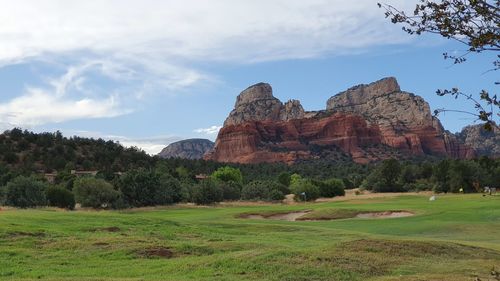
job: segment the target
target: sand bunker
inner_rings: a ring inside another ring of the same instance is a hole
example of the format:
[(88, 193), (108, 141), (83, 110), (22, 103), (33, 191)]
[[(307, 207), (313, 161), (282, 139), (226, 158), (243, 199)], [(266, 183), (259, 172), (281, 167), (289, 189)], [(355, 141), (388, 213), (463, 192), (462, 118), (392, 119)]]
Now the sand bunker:
[(377, 219), (380, 218), (396, 218), (413, 216), (414, 214), (410, 212), (404, 211), (386, 211), (384, 212), (377, 212), (361, 213), (356, 215), (356, 218)]
[(348, 219), (353, 218), (374, 219), (397, 218), (413, 216), (415, 214), (407, 211), (392, 211), (370, 212), (354, 212), (339, 214), (335, 213), (331, 214), (327, 214), (322, 216), (313, 216), (315, 215), (314, 211), (306, 210), (308, 211), (299, 211), (286, 213), (266, 214), (267, 213), (259, 214), (243, 214), (239, 216), (240, 218), (251, 219), (285, 220), (286, 221), (322, 221), (329, 220)]
[(297, 219), (310, 212), (311, 211), (298, 211), (300, 212), (281, 213), (270, 215), (265, 215), (267, 216), (256, 214), (251, 214), (242, 216), (242, 218), (251, 219), (262, 219), (279, 220), (292, 221), (296, 221)]

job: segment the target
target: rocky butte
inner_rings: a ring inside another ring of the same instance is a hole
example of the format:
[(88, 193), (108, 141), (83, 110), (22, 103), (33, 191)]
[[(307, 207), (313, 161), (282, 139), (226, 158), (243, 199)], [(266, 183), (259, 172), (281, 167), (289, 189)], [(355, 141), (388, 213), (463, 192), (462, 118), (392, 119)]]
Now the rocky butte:
[(470, 158), (475, 156), (475, 151), (458, 140), (456, 136), (444, 130), (439, 120), (432, 116), (429, 105), (424, 99), (414, 94), (402, 91), (396, 79), (389, 77), (367, 85), (357, 85), (328, 99), (325, 111), (305, 111), (298, 100), (291, 100), (285, 103), (274, 97), (271, 86), (265, 83), (260, 83), (252, 86), (240, 93), (232, 110), (219, 133), (213, 150), (205, 155), (205, 159), (221, 162), (253, 163), (268, 162), (281, 162), (292, 163), (298, 160), (325, 158), (337, 158), (339, 151), (358, 163), (365, 163), (391, 157), (431, 155), (458, 158)]
[(212, 141), (205, 139), (188, 139), (172, 143), (163, 149), (158, 155), (159, 157), (164, 158), (173, 158), (196, 159), (201, 159), (205, 153), (213, 149), (214, 145)]

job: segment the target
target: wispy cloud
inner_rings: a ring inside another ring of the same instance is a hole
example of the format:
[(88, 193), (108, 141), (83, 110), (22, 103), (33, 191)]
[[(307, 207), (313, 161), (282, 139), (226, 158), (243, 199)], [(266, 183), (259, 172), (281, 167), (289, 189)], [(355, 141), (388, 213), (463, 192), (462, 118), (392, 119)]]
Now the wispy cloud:
[[(153, 94), (175, 93), (204, 82), (218, 80), (197, 65), (209, 63), (231, 63), (235, 64), (336, 55), (364, 51), (374, 46), (409, 42), (409, 38), (383, 17), (383, 11), (376, 6), (377, 0), (352, 1), (336, 0), (242, 0), (178, 1), (174, 0), (156, 1), (113, 0), (91, 1), (67, 0), (0, 0), (0, 66), (21, 62), (46, 61), (66, 67), (66, 75), (51, 79), (49, 88), (44, 85), (30, 85), (22, 96), (0, 105), (0, 118), (8, 117), (6, 121), (23, 126), (51, 122), (60, 122), (77, 118), (90, 118), (116, 116), (128, 111), (119, 109), (119, 97), (140, 101)], [(123, 82), (106, 89), (109, 94), (95, 93), (94, 85), (99, 85), (102, 77)], [(387, 0), (404, 9), (413, 6), (416, 0)], [(82, 75), (90, 70), (95, 71), (94, 75)], [(73, 87), (72, 96), (68, 95), (69, 87)]]
[(213, 135), (217, 134), (222, 127), (223, 126), (219, 126), (215, 125), (207, 128), (203, 128), (195, 129), (194, 132), (197, 133), (209, 135)]
[(24, 127), (30, 127), (47, 123), (56, 123), (78, 119), (114, 117), (131, 112), (130, 110), (123, 107), (117, 94), (111, 94), (99, 95), (99, 93), (93, 93), (92, 96), (87, 96), (82, 88), (82, 84), (85, 78), (84, 73), (94, 66), (99, 64), (93, 62), (69, 68), (62, 76), (49, 80), (45, 86), (36, 87), (28, 86), (21, 95), (3, 103), (0, 103), (0, 118), (2, 122), (3, 129), (15, 126)]

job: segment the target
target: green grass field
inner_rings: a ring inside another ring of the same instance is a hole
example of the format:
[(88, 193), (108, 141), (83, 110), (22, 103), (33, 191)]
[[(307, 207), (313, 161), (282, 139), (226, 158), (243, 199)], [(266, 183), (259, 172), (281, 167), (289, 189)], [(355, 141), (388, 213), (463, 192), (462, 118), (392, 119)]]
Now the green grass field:
[[(0, 280), (318, 280), (473, 280), (477, 275), (483, 280), (494, 280), (490, 273), (493, 266), (500, 271), (500, 197), (474, 195), (446, 195), (431, 203), (426, 196), (408, 196), (298, 205), (235, 206), (202, 208), (176, 207), (159, 209), (118, 211), (79, 211), (69, 212), (51, 209), (29, 210), (0, 210)], [(340, 214), (364, 211), (407, 210), (417, 214), (412, 217), (384, 219), (341, 219), (330, 221), (287, 221), (248, 219), (237, 218), (242, 213), (264, 213), (305, 209), (314, 210), (316, 214)]]

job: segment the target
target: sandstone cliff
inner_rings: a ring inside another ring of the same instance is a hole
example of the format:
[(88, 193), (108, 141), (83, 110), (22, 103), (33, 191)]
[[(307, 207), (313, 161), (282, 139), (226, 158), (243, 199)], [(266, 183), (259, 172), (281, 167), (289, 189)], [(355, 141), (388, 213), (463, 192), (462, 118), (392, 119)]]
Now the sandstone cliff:
[(474, 151), (460, 142), (455, 136), (445, 131), (438, 120), (432, 116), (428, 103), (420, 97), (413, 94), (401, 91), (395, 78), (389, 77), (368, 85), (359, 85), (331, 97), (327, 102), (327, 110), (305, 112), (299, 101), (293, 100), (284, 104), (272, 95), (272, 89), (269, 84), (259, 83), (244, 90), (237, 98), (235, 106), (220, 131), (213, 151), (207, 154), (206, 158), (222, 162), (256, 163), (261, 162), (284, 162), (291, 163), (298, 160), (324, 157), (324, 152), (339, 149), (357, 162), (363, 163), (395, 156), (394, 151), (408, 155), (432, 155), (465, 158), (474, 156)]
[(188, 139), (172, 143), (163, 149), (158, 155), (159, 157), (164, 158), (174, 158), (197, 159), (201, 159), (209, 151), (213, 149), (214, 145), (212, 141), (205, 139)]

